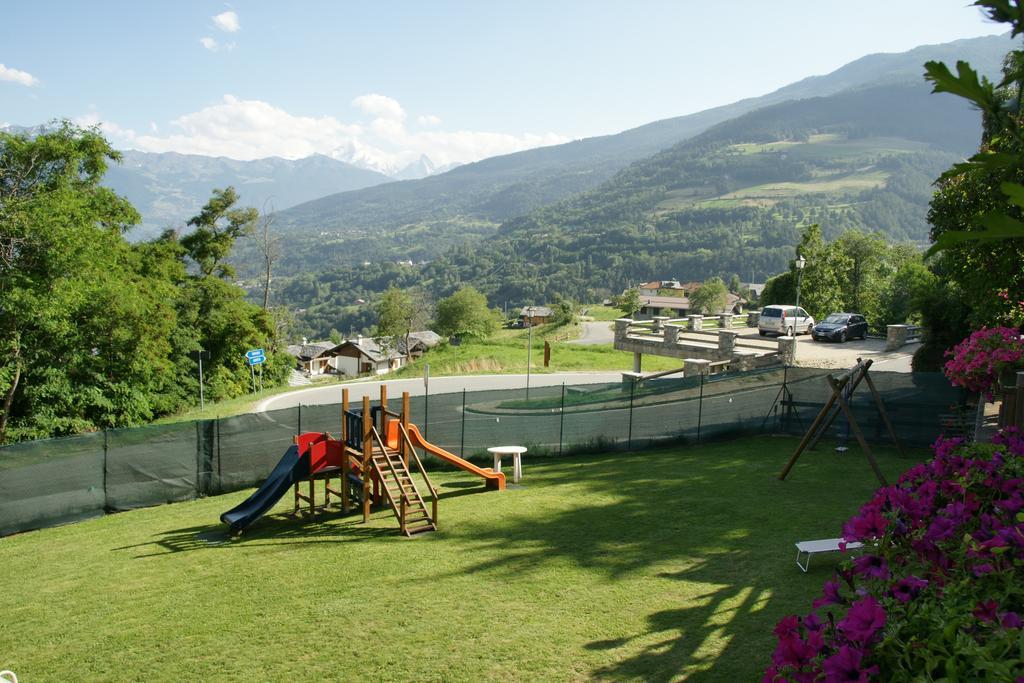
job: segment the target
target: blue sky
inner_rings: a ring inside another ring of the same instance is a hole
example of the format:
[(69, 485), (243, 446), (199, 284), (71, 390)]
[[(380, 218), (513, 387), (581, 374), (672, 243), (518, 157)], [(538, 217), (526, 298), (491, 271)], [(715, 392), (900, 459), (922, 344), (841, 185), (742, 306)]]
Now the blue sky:
[(246, 158), (274, 155), (300, 158), (316, 151), (381, 167), (398, 167), (425, 153), (438, 164), (467, 161), (537, 145), (608, 133), (765, 93), (807, 76), (826, 73), (867, 53), (903, 51), (919, 45), (1003, 32), (963, 0), (815, 0), (735, 0), (732, 4), (688, 1), (464, 2), (164, 2), (95, 0), (91, 2), (5, 3), (0, 33), (0, 123), (30, 125), (61, 117), (102, 125), (117, 145), (155, 151), (171, 150)]

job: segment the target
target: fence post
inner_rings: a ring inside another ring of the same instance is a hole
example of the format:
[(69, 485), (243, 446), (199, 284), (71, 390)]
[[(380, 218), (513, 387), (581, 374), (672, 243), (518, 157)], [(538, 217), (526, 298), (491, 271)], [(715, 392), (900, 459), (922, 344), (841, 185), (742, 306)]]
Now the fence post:
[(218, 415), (215, 419), (215, 452), (217, 464), (217, 474), (216, 491), (218, 494), (223, 493), (222, 486), (222, 474), (221, 451), (221, 441), (220, 418)]
[(564, 415), (565, 389), (565, 384), (563, 381), (561, 394), (560, 415), (559, 444), (559, 456), (562, 456), (563, 452)]
[(465, 443), (466, 410), (466, 390), (464, 387), (462, 394), (462, 419), (461, 432), (460, 453), (460, 457), (465, 457), (465, 450), (464, 452)]
[(103, 482), (104, 504), (104, 513), (109, 509), (108, 500), (107, 480), (108, 476), (108, 459), (109, 437), (109, 431), (106, 429), (103, 430)]
[(704, 375), (703, 371), (700, 375), (700, 387), (699, 391), (698, 414), (696, 440), (698, 444), (700, 441), (700, 437), (702, 417), (703, 391), (704, 383)]
[(630, 398), (628, 430), (628, 435), (627, 450), (632, 450), (632, 433), (633, 411), (633, 406), (636, 382), (631, 382), (630, 387)]

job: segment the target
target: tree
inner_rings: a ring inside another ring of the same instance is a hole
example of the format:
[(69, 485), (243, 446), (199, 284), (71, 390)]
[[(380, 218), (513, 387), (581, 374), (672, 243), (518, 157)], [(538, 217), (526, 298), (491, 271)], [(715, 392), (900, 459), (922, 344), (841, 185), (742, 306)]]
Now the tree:
[(431, 317), (429, 299), (423, 292), (414, 290), (402, 290), (392, 285), (382, 295), (377, 307), (378, 320), (375, 337), (383, 348), (393, 349), (399, 346), (395, 342), (402, 339), (407, 362), (411, 362), (410, 335), (417, 328), (423, 328)]
[(489, 337), (497, 330), (500, 313), (487, 307), (487, 298), (471, 285), (460, 289), (450, 297), (438, 301), (436, 309), (435, 331), (443, 337), (464, 337), (482, 339)]
[(234, 268), (229, 264), (224, 262), (236, 239), (252, 233), (258, 219), (258, 211), (253, 208), (235, 208), (238, 196), (234, 188), (230, 186), (222, 190), (218, 189), (213, 190), (213, 196), (202, 209), (200, 213), (189, 220), (188, 225), (196, 227), (194, 231), (181, 239), (181, 243), (193, 260), (197, 263), (202, 274), (208, 276), (216, 273), (219, 277), (228, 278), (234, 277)]
[(726, 309), (728, 302), (728, 290), (721, 278), (713, 277), (707, 280), (689, 296), (690, 304), (690, 310), (695, 313), (716, 314)]
[(616, 307), (627, 317), (633, 317), (641, 307), (641, 302), (638, 288), (634, 287), (629, 287), (619, 296), (615, 298), (614, 302)]
[(268, 311), (273, 266), (281, 255), (280, 237), (271, 234), (271, 229), (276, 219), (273, 205), (267, 202), (259, 219), (259, 230), (257, 234), (257, 244), (263, 260), (263, 309)]
[(120, 158), (96, 130), (82, 130), (65, 122), (55, 129), (33, 137), (0, 133), (0, 332), (0, 441), (64, 434), (102, 426), (120, 426), (152, 417), (154, 408), (153, 394), (168, 381), (169, 338), (174, 327), (173, 293), (168, 284), (142, 273), (139, 256), (122, 236), (140, 216), (128, 202), (100, 184), (108, 163)]

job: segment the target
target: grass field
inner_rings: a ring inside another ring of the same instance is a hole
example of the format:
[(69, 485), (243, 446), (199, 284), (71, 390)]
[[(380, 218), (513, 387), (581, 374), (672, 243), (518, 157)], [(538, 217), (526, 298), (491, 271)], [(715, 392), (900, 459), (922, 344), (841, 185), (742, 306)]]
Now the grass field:
[[(840, 457), (829, 451), (807, 454), (785, 483), (775, 477), (797, 442), (792, 438), (763, 438), (637, 453), (525, 461), (523, 486), (489, 493), (465, 473), (438, 472), (442, 495), (439, 532), (412, 540), (399, 538), (393, 518), (381, 511), (366, 525), (331, 513), (309, 522), (276, 515), (259, 522), (239, 540), (226, 540), (217, 517), (249, 492), (129, 512), (77, 524), (0, 539), (0, 580), (5, 590), (0, 622), (0, 667), (14, 670), (23, 681), (66, 680), (635, 680), (756, 681), (773, 647), (772, 627), (784, 613), (807, 610), (836, 558), (816, 558), (807, 576), (794, 567), (793, 541), (833, 536), (876, 486), (864, 460), (854, 450)], [(890, 476), (912, 463), (880, 450), (883, 467)]]

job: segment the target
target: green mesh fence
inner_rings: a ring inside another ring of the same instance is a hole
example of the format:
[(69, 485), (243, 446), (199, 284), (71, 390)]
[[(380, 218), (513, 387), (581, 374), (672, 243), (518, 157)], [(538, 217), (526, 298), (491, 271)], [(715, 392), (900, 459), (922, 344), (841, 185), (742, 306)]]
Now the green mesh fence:
[[(489, 463), (488, 446), (524, 445), (532, 457), (632, 449), (690, 443), (756, 433), (804, 434), (831, 393), (824, 378), (830, 369), (782, 368), (714, 376), (597, 384), (464, 392), (411, 397), (411, 419), (428, 441), (464, 458)], [(260, 484), (277, 463), (297, 433), (308, 431), (328, 432), (340, 439), (341, 405), (306, 406), (197, 422), (150, 426), (0, 447), (0, 535), (74, 521), (100, 514), (233, 491)], [(903, 445), (928, 446), (950, 423), (950, 416), (963, 412), (964, 395), (940, 374), (911, 374), (874, 371), (870, 374)], [(856, 420), (869, 442), (889, 441), (889, 436), (865, 382), (848, 398)], [(838, 416), (827, 431), (821, 443), (856, 446), (846, 418)], [(390, 396), (389, 408), (400, 411), (401, 396)], [(353, 402), (349, 409), (361, 412), (362, 402)]]
[(0, 535), (76, 521), (103, 514), (105, 509), (104, 462), (104, 435), (100, 433), (66, 438), (36, 441), (7, 446), (0, 450)]

